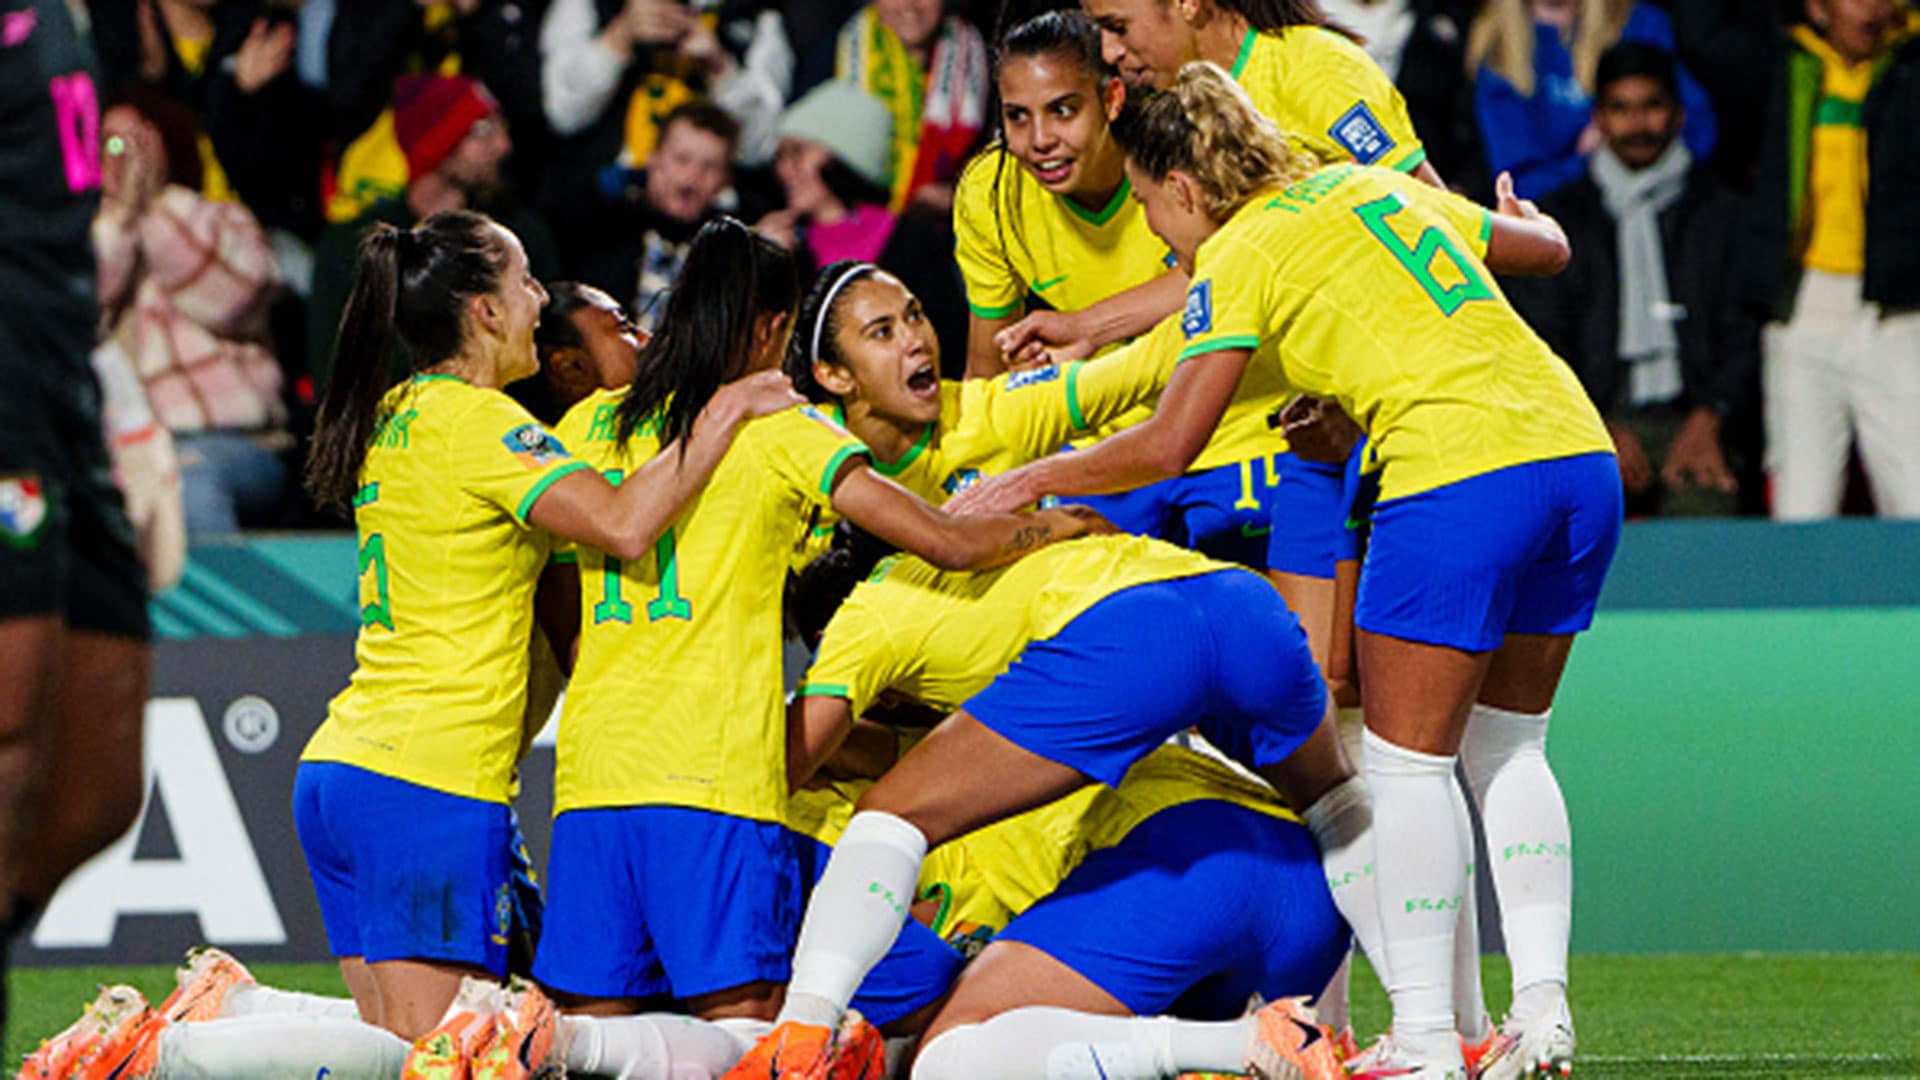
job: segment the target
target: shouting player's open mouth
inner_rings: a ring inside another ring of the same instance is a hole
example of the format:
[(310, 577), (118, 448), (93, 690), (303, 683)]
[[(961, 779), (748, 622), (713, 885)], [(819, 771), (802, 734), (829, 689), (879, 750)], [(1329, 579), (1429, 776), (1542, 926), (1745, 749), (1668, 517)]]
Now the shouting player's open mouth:
[(1026, 165), (1038, 181), (1049, 188), (1055, 188), (1065, 185), (1072, 175), (1074, 159), (1068, 158), (1049, 158), (1037, 161), (1029, 160)]
[(938, 397), (940, 390), (940, 380), (933, 362), (929, 360), (913, 371), (906, 381), (906, 386), (910, 394), (920, 400), (932, 400)]

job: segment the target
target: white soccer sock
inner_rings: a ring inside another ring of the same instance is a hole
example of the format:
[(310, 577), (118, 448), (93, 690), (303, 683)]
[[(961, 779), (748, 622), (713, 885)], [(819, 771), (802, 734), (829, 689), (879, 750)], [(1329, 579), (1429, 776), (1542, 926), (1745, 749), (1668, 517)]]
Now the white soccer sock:
[(161, 1036), (155, 1074), (168, 1080), (311, 1080), (320, 1074), (335, 1080), (391, 1080), (400, 1074), (410, 1043), (381, 1028), (349, 1019), (290, 1014), (278, 1014), (168, 1025)]
[(1396, 1044), (1416, 1058), (1440, 1065), (1457, 1065), (1461, 1054), (1453, 1029), (1452, 973), (1454, 928), (1464, 892), (1468, 825), (1455, 814), (1462, 806), (1452, 797), (1454, 757), (1417, 752), (1394, 744), (1368, 730), (1365, 735), (1366, 776), (1373, 795), (1376, 856), (1376, 885), (1389, 977), (1387, 984), (1393, 1007), (1393, 1032)]
[(808, 904), (795, 951), (787, 997), (779, 1018), (832, 1027), (838, 1024), (863, 979), (893, 945), (907, 917), (928, 843), (919, 829), (906, 820), (884, 812), (862, 811), (855, 813), (837, 844)]
[[(1314, 1004), (1321, 1021), (1338, 1031), (1351, 1027), (1350, 1000), (1353, 949), (1347, 955)], [(1345, 757), (1356, 772), (1364, 774), (1363, 739), (1365, 729), (1363, 708), (1356, 706), (1338, 708), (1336, 712), (1336, 732)], [(1365, 885), (1366, 897), (1360, 917), (1371, 922), (1376, 950), (1367, 957), (1382, 985), (1386, 981), (1384, 956), (1378, 946), (1378, 911), (1374, 885), (1371, 879), (1373, 864), (1369, 855), (1366, 868), (1369, 879)], [(1354, 916), (1342, 908), (1351, 926), (1355, 924)], [(1370, 834), (1366, 845), (1373, 845)], [(1330, 884), (1335, 875), (1329, 873)]]
[[(623, 1017), (599, 1017), (567, 1015), (560, 1018), (564, 1064), (569, 1071), (613, 1077), (617, 1080), (710, 1080), (735, 1065), (749, 1044), (720, 1025), (685, 1016), (668, 1014), (647, 1014)], [(767, 1026), (763, 1022), (757, 1030), (764, 1032)]]
[[(1571, 837), (1564, 799), (1545, 756), (1549, 713), (1525, 714), (1475, 704), (1462, 746), (1462, 758), (1483, 822), (1514, 989), (1513, 1019), (1525, 1023), (1535, 1007), (1556, 1002), (1566, 986), (1572, 898)], [(1541, 984), (1552, 984), (1553, 989), (1526, 993)]]
[[(1467, 848), (1467, 878), (1455, 930), (1453, 980), (1453, 1006), (1455, 1030), (1471, 1043), (1481, 1043), (1490, 1032), (1481, 974), (1477, 902), (1478, 881), (1473, 857), (1474, 850), (1470, 842)], [(1456, 806), (1456, 815), (1472, 824), (1465, 795), (1456, 776), (1452, 791)]]
[(1027, 1007), (1006, 1012), (985, 1022), (951, 1028), (924, 1046), (913, 1069), (912, 1080), (968, 1080), (982, 1076), (1005, 1080), (1159, 1080), (1189, 1072), (1238, 1072), (1244, 1069), (1254, 1021), (1250, 1018), (1220, 1023), (1182, 1021), (1161, 1017), (1125, 1017), (1098, 1015), (1051, 1007)]
[(255, 985), (238, 985), (229, 989), (222, 999), (220, 1017), (227, 1018), (268, 1015), (299, 1015), (350, 1020), (358, 1018), (357, 1006), (351, 998), (332, 997)]
[(1323, 865), (1336, 905), (1352, 928), (1362, 948), (1385, 984), (1387, 978), (1375, 877), (1374, 809), (1369, 788), (1360, 776), (1352, 776), (1325, 793), (1301, 815), (1321, 851)]
[(1351, 1028), (1350, 1003), (1350, 984), (1353, 950), (1350, 948), (1326, 986), (1314, 1001), (1314, 1009), (1319, 1021), (1337, 1032)]
[(775, 1024), (770, 1021), (744, 1017), (730, 1017), (711, 1021), (712, 1025), (734, 1038), (739, 1048), (739, 1055), (743, 1056), (762, 1038), (774, 1029)]

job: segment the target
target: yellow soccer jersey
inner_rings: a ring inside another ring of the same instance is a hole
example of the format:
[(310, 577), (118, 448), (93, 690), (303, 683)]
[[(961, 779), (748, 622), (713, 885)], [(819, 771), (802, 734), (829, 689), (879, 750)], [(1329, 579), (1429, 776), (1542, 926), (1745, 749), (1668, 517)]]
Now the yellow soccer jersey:
[(1249, 370), (1299, 392), (1335, 399), (1369, 434), (1367, 470), (1383, 469), (1381, 499), (1398, 498), (1512, 465), (1610, 449), (1612, 444), (1593, 405), (1570, 370), (1515, 313), (1481, 260), (1492, 225), (1486, 209), (1389, 170), (1338, 165), (1252, 200), (1201, 246), (1182, 322), (1187, 341), (1181, 359), (1223, 349), (1253, 348)]
[(1167, 246), (1148, 228), (1142, 208), (1124, 181), (1107, 206), (1096, 213), (1041, 186), (1011, 154), (996, 145), (978, 155), (961, 176), (955, 195), (956, 254), (971, 311), (981, 318), (993, 319), (1021, 313), (1027, 296), (1036, 295), (1058, 311), (1078, 311), (1162, 275), (1170, 265)]
[(894, 689), (938, 710), (954, 710), (1000, 675), (1029, 642), (1053, 637), (1074, 618), (1106, 596), (1135, 585), (1239, 568), (1146, 536), (1110, 535), (1083, 538), (1048, 546), (1007, 567), (975, 572), (945, 572), (915, 557), (891, 557), (855, 589), (827, 625), (815, 660), (799, 692), (848, 698), (856, 715), (862, 714), (882, 690)]
[(503, 802), (509, 798), (526, 707), (532, 590), (550, 549), (547, 534), (529, 527), (526, 517), (541, 494), (562, 475), (587, 467), (518, 404), (499, 391), (475, 388), (452, 376), (419, 376), (388, 393), (389, 417), (368, 451), (354, 503), (359, 539), (361, 625), (356, 644), (356, 671), (303, 752), (303, 760), (340, 762), (463, 797)]
[[(777, 822), (785, 817), (785, 716), (782, 699), (782, 592), (796, 526), (830, 501), (832, 483), (848, 459), (867, 450), (835, 422), (809, 407), (782, 412), (745, 424), (705, 487), (645, 558), (625, 564), (598, 551), (581, 551), (582, 625), (579, 657), (563, 708), (556, 768), (556, 811), (605, 806), (676, 805)], [(559, 430), (577, 433), (582, 457), (611, 476), (623, 476), (662, 450), (651, 432), (643, 430), (624, 445), (616, 439), (614, 416), (621, 392), (601, 391), (574, 406)]]
[(1328, 163), (1349, 161), (1410, 172), (1426, 160), (1426, 153), (1414, 131), (1404, 99), (1385, 74), (1362, 49), (1337, 32), (1303, 25), (1274, 33), (1247, 31), (1231, 72), (1257, 108), (1300, 145)]

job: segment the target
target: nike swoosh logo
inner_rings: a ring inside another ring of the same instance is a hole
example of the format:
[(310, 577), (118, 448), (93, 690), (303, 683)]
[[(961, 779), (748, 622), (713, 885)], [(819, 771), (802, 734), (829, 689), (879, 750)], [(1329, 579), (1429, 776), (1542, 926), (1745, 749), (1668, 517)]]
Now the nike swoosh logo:
[(1270, 534), (1271, 526), (1255, 526), (1250, 523), (1242, 523), (1240, 530), (1242, 536), (1248, 538), (1254, 538)]
[(1063, 275), (1041, 282), (1036, 282), (1033, 287), (1035, 292), (1043, 292), (1065, 281), (1071, 275)]

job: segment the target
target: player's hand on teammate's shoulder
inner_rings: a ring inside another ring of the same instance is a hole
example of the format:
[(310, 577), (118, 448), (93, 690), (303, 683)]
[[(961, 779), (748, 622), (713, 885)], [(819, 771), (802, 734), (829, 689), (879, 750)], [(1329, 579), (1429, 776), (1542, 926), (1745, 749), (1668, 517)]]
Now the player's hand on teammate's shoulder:
[(758, 418), (806, 403), (806, 399), (794, 390), (791, 380), (780, 370), (768, 370), (749, 375), (724, 385), (716, 394), (713, 400), (715, 406), (743, 421)]

